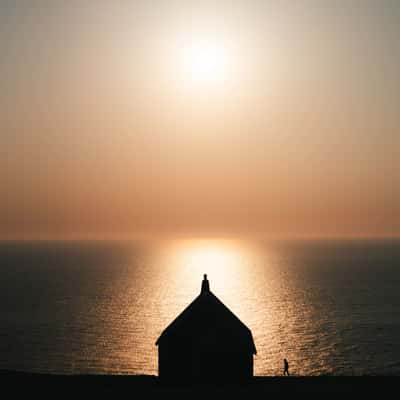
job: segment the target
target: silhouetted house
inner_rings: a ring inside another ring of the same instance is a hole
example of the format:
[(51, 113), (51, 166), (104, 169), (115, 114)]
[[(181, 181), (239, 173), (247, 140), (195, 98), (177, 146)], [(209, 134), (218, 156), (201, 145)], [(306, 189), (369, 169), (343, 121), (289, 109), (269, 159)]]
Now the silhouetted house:
[(159, 364), (158, 368), (159, 378), (163, 380), (206, 381), (230, 381), (247, 380), (253, 376), (253, 355), (257, 353), (251, 332), (210, 290), (207, 275), (204, 275), (200, 295), (165, 329), (157, 340)]

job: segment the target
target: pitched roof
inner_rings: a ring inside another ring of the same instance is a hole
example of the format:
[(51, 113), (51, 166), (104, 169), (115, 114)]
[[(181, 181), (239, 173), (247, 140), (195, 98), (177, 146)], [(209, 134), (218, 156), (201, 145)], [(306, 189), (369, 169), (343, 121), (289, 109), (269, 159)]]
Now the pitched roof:
[(205, 276), (200, 295), (179, 314), (177, 318), (169, 325), (165, 329), (157, 340), (156, 346), (165, 341), (176, 341), (185, 344), (189, 341), (198, 343), (202, 342), (208, 346), (217, 346), (220, 350), (222, 346), (230, 350), (234, 347), (256, 355), (256, 350), (251, 331), (242, 323), (238, 317), (234, 314), (209, 290), (208, 282)]

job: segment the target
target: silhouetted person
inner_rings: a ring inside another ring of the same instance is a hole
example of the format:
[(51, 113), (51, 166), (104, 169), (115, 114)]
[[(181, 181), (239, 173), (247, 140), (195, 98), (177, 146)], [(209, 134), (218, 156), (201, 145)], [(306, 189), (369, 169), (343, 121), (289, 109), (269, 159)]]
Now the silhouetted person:
[(284, 370), (283, 374), (289, 376), (289, 364), (286, 358), (284, 360)]

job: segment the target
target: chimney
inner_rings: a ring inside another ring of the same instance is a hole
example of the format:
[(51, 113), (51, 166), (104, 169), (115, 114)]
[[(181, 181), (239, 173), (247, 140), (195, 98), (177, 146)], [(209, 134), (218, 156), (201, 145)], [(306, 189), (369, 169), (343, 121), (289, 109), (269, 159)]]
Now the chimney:
[(207, 279), (207, 274), (204, 274), (204, 275), (201, 288), (201, 294), (205, 293), (209, 293), (210, 292), (209, 281)]

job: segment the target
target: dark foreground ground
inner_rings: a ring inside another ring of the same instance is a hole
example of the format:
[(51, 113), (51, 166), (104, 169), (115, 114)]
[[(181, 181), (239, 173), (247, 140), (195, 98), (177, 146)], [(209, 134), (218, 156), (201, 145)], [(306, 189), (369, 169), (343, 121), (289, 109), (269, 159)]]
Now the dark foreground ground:
[(322, 377), (255, 377), (252, 382), (245, 384), (199, 384), (191, 385), (183, 382), (178, 384), (166, 384), (159, 382), (156, 376), (101, 375), (55, 375), (37, 374), (9, 371), (0, 371), (0, 383), (4, 390), (7, 386), (15, 394), (22, 391), (32, 395), (36, 393), (45, 394), (76, 394), (89, 393), (94, 396), (108, 394), (116, 396), (128, 393), (130, 398), (136, 395), (155, 395), (172, 396), (182, 394), (186, 398), (202, 397), (206, 398), (211, 395), (217, 395), (219, 399), (228, 396), (247, 398), (248, 397), (260, 398), (259, 395), (271, 393), (280, 394), (311, 393), (353, 393), (357, 395), (381, 395), (387, 393), (397, 393), (400, 381), (400, 377), (383, 377), (373, 376), (351, 377), (334, 377), (330, 376)]

